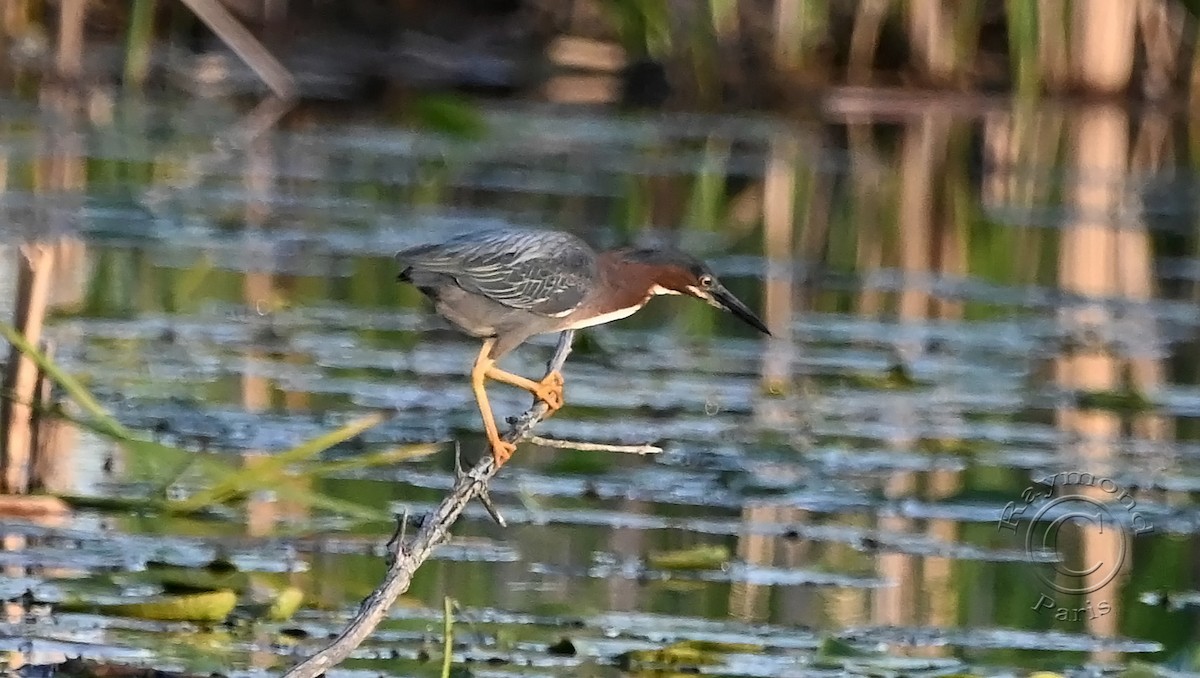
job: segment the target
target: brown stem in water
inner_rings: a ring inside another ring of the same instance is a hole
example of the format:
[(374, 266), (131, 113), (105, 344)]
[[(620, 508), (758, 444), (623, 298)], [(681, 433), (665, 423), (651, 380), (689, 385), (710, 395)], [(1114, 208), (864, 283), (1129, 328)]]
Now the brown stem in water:
[[(349, 624), (329, 645), (285, 673), (283, 678), (315, 678), (340, 663), (367, 638), (385, 617), (396, 598), (407, 590), (416, 571), (427, 559), (438, 545), (448, 538), (450, 528), (471, 501), (486, 496), (488, 483), (498, 470), (490, 453), (485, 453), (480, 461), (468, 471), (459, 475), (453, 488), (432, 513), (424, 518), (417, 534), (410, 540), (405, 539), (406, 515), (400, 521), (388, 545), (388, 570), (383, 582), (365, 599)], [(547, 414), (549, 408), (539, 400), (512, 425), (504, 439), (514, 443), (526, 438)], [(548, 365), (547, 374), (561, 370), (569, 353), (574, 332), (568, 329), (561, 334), (554, 354)]]

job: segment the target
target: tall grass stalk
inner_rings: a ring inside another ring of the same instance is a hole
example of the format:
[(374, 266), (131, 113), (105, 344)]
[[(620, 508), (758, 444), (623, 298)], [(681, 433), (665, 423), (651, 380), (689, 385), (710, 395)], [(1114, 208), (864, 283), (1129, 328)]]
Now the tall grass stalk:
[(608, 13), (625, 48), (631, 55), (661, 57), (670, 50), (672, 42), (672, 30), (670, 10), (665, 0), (610, 0), (602, 5)]
[(1040, 93), (1042, 80), (1040, 55), (1038, 3), (1034, 0), (1007, 0), (1007, 19), (1009, 46), (1009, 59), (1013, 74), (1013, 80), (1017, 96), (1022, 99), (1033, 99)]
[(736, 29), (738, 22), (737, 12), (738, 8), (738, 0), (709, 0), (709, 18), (714, 34), (719, 35), (725, 35)]
[(983, 25), (982, 3), (964, 2), (955, 4), (952, 14), (952, 54), (954, 61), (953, 74), (954, 82), (962, 82), (971, 71), (978, 58)]
[(447, 596), (444, 599), (444, 626), (443, 649), (443, 659), (440, 678), (449, 678), (451, 674), (452, 663), (453, 633), (454, 620), (453, 615), (453, 599)]
[[(1188, 106), (1194, 116), (1200, 109), (1200, 49), (1196, 49), (1191, 60), (1188, 86), (1189, 94)], [(1200, 44), (1200, 24), (1200, 20), (1194, 22), (1195, 26), (1192, 39), (1194, 44)], [(1190, 135), (1193, 139), (1198, 132), (1192, 124), (1189, 128), (1191, 130)], [(1193, 153), (1192, 158), (1200, 158), (1200, 154)]]
[(729, 154), (729, 143), (715, 136), (707, 140), (702, 164), (694, 179), (687, 214), (688, 224), (694, 228), (715, 233), (725, 219), (727, 208), (725, 197), (725, 187), (727, 176), (726, 166)]
[(808, 64), (822, 41), (827, 40), (831, 9), (830, 3), (825, 0), (775, 0), (774, 32), (774, 50), (776, 65), (785, 70), (800, 69)]
[(156, 0), (133, 0), (130, 13), (128, 26), (124, 80), (126, 86), (141, 86), (146, 80), (149, 70), (151, 52), (154, 35), (154, 16)]

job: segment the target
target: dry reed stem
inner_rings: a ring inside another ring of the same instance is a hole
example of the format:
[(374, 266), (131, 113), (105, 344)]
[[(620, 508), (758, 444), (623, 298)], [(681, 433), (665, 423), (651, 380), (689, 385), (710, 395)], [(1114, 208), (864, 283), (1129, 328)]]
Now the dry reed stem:
[[(14, 396), (0, 403), (0, 432), (4, 436), (0, 443), (0, 493), (25, 494), (29, 488), (33, 446), (33, 411), (30, 403), (34, 402), (38, 386), (38, 369), (34, 362), (25, 355), (15, 346), (11, 346), (7, 365), (3, 377), (3, 389)], [(20, 246), (18, 265), (17, 302), (14, 312), (14, 325), (35, 346), (40, 340), (48, 302), (54, 260), (52, 246), (44, 243), (32, 243)]]
[(268, 51), (264, 45), (239, 22), (235, 16), (216, 0), (180, 0), (205, 24), (239, 57), (246, 63), (279, 98), (289, 101), (298, 97), (298, 90), (292, 74)]

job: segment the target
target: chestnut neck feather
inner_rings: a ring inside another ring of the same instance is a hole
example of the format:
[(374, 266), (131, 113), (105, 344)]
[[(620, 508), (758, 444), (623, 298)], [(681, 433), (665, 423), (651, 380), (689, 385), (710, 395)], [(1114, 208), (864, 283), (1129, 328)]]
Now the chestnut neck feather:
[(623, 259), (617, 252), (604, 252), (598, 256), (599, 284), (585, 303), (592, 313), (610, 313), (620, 310), (644, 305), (648, 300), (656, 283), (656, 268), (648, 265)]
[(578, 306), (562, 320), (558, 327), (577, 329), (614, 321), (631, 315), (647, 303), (651, 297), (657, 294), (680, 294), (694, 283), (683, 268), (666, 264), (657, 264), (641, 261), (624, 255), (621, 249), (601, 253), (597, 258), (597, 276), (595, 286)]
[(560, 327), (577, 329), (605, 323), (625, 317), (635, 312), (648, 301), (656, 282), (656, 271), (654, 267), (622, 259), (617, 252), (604, 252), (599, 255), (597, 261), (598, 274), (595, 286), (579, 306), (561, 321)]

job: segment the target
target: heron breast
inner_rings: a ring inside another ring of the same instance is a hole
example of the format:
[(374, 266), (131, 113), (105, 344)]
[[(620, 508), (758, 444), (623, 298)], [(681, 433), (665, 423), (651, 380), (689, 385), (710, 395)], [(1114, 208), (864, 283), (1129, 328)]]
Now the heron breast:
[(610, 311), (594, 316), (581, 318), (567, 325), (564, 329), (579, 329), (607, 323), (628, 317), (638, 311), (646, 303), (643, 302), (635, 305)]

